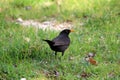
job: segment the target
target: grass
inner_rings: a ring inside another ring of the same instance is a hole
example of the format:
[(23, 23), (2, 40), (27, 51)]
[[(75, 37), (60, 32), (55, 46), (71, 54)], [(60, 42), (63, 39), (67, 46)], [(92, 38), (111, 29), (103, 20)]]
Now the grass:
[[(90, 1), (84, 0), (66, 0), (62, 3), (60, 8), (55, 2), (48, 0), (34, 0), (36, 1), (30, 0), (1, 0), (0, 3), (0, 80), (19, 80), (24, 77), (28, 80), (80, 80), (84, 79), (93, 80), (120, 80), (120, 55), (119, 57), (120, 49), (120, 15), (119, 0), (88, 0)], [(55, 31), (44, 31), (40, 29), (38, 31), (34, 28), (29, 28), (19, 25), (11, 21), (13, 21), (20, 17), (24, 19), (32, 19), (36, 20), (41, 21), (49, 20), (50, 18), (54, 18), (60, 22), (62, 22), (70, 20), (74, 24), (74, 28), (75, 32), (70, 34), (71, 44), (68, 50), (66, 50), (65, 55), (59, 60), (61, 53), (58, 53), (57, 59), (50, 49), (48, 45), (41, 40), (44, 38), (51, 39), (58, 35), (59, 32)], [(97, 66), (89, 64), (83, 59), (87, 53), (94, 51), (96, 54), (95, 59), (98, 63)], [(24, 8), (29, 5), (31, 8), (29, 11)], [(50, 3), (52, 5), (46, 5), (46, 2)], [(81, 27), (80, 23), (85, 23)]]

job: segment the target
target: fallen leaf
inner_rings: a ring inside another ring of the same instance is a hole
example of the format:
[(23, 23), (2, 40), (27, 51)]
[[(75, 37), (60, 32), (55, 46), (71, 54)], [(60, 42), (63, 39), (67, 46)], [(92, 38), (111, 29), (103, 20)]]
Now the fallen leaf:
[(86, 78), (90, 76), (90, 73), (84, 72), (84, 70), (81, 74), (82, 79), (83, 78)]
[(30, 42), (30, 38), (26, 37), (23, 37), (26, 42)]
[(74, 60), (74, 57), (70, 56), (69, 59), (70, 60)]
[(89, 61), (89, 57), (85, 57), (85, 59), (88, 63)]
[(97, 65), (97, 62), (91, 57), (89, 57), (89, 62), (93, 65)]
[(111, 71), (108, 75), (109, 78), (111, 78), (115, 77), (115, 72), (113, 71)]

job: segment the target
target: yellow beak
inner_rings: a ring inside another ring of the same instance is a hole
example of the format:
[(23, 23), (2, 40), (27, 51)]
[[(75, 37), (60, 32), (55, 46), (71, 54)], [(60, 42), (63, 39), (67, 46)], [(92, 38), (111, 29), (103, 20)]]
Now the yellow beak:
[(72, 30), (71, 28), (70, 32), (74, 32), (73, 28)]

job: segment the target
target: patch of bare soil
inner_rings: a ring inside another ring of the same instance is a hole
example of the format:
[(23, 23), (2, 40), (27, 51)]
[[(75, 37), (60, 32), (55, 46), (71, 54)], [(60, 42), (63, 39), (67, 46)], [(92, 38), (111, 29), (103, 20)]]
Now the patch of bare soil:
[(73, 27), (72, 23), (68, 22), (59, 23), (55, 20), (53, 19), (48, 21), (40, 22), (32, 20), (23, 20), (22, 18), (18, 18), (16, 21), (16, 23), (21, 25), (25, 27), (34, 27), (39, 29), (48, 30), (58, 30), (56, 31), (61, 30), (68, 28), (66, 29), (71, 29)]

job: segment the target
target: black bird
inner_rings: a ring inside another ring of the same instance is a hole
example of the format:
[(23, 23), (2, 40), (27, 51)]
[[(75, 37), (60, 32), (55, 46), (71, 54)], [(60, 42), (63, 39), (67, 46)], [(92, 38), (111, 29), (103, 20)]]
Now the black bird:
[(74, 32), (74, 30), (67, 29), (63, 29), (65, 30), (62, 30), (58, 36), (52, 40), (44, 40), (43, 38), (43, 41), (46, 41), (49, 45), (52, 50), (55, 51), (55, 55), (57, 55), (57, 52), (62, 52), (62, 56), (63, 56), (65, 51), (68, 47), (70, 45), (70, 41), (69, 34), (70, 32)]

